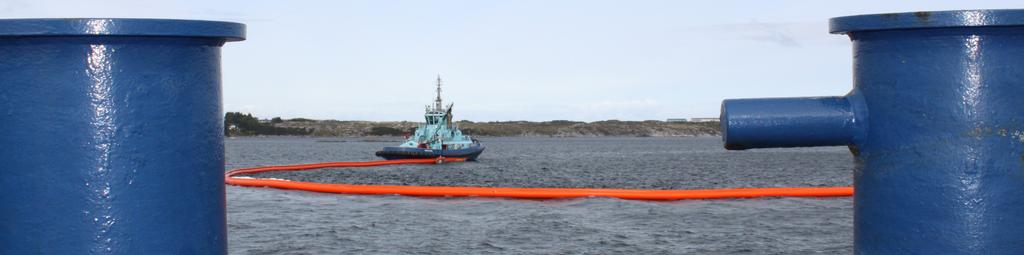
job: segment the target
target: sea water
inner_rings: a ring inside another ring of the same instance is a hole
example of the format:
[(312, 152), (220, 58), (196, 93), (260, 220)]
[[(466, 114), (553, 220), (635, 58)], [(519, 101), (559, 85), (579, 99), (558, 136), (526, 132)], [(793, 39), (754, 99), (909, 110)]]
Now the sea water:
[[(852, 198), (775, 198), (655, 202), (600, 198), (533, 200), (482, 198), (430, 198), (323, 194), (310, 192), (228, 186), (229, 251), (233, 254), (769, 254), (852, 253)], [(478, 161), (437, 165), (400, 165), (366, 168), (338, 168), (308, 171), (264, 173), (252, 176), (332, 183), (410, 185), (672, 189), (847, 186), (852, 184), (852, 158), (846, 147), (837, 147), (725, 151), (718, 137), (618, 137), (610, 138), (482, 138), (487, 148)], [(228, 169), (256, 166), (341, 161), (376, 160), (373, 151), (401, 142), (396, 138), (272, 138), (234, 138), (226, 140)]]

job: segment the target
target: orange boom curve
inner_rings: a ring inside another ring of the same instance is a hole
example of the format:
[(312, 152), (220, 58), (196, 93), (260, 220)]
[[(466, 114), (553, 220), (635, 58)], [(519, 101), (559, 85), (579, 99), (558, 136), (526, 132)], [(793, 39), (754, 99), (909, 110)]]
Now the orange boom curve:
[(835, 197), (850, 196), (854, 193), (852, 187), (767, 188), (708, 189), (700, 190), (659, 190), (560, 188), (520, 188), (476, 187), (426, 186), (360, 185), (315, 183), (283, 180), (236, 177), (236, 175), (275, 171), (293, 171), (340, 167), (364, 167), (403, 164), (436, 164), (446, 162), (460, 162), (465, 160), (460, 158), (441, 158), (437, 159), (413, 159), (358, 162), (336, 162), (294, 165), (272, 166), (238, 169), (227, 172), (225, 176), (227, 184), (241, 186), (262, 187), (330, 193), (349, 194), (380, 195), (430, 196), (441, 197), (492, 197), (534, 199), (546, 199), (596, 197), (606, 197), (636, 200), (720, 199), (771, 197)]

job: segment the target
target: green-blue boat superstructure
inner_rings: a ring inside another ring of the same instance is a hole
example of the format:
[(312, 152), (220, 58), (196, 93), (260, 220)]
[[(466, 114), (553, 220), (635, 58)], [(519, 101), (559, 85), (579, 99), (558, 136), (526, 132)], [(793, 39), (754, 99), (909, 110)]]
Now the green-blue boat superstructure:
[(412, 135), (405, 142), (398, 146), (390, 146), (376, 152), (377, 156), (390, 160), (395, 159), (424, 158), (450, 157), (465, 158), (469, 160), (475, 160), (483, 151), (485, 147), (476, 140), (469, 136), (464, 134), (452, 120), (452, 103), (444, 107), (441, 97), (441, 80), (438, 76), (437, 83), (437, 96), (433, 106), (426, 106), (425, 123), (420, 125)]

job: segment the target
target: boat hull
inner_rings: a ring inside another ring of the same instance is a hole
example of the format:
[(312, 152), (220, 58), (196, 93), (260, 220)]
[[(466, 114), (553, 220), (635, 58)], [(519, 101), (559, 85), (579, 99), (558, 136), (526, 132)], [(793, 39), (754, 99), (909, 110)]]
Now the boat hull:
[(481, 145), (463, 149), (449, 150), (435, 150), (419, 148), (399, 147), (386, 147), (381, 150), (376, 152), (375, 155), (384, 158), (388, 160), (403, 159), (432, 158), (442, 157), (464, 158), (468, 161), (475, 161), (480, 154), (484, 151), (485, 147)]

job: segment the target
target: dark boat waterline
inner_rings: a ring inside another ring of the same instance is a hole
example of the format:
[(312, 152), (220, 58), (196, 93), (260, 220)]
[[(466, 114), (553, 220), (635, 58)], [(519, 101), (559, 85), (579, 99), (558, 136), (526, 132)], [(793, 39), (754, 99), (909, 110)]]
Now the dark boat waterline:
[(479, 155), (483, 152), (486, 147), (482, 145), (478, 145), (462, 149), (446, 150), (438, 150), (419, 148), (413, 148), (392, 146), (386, 147), (375, 153), (376, 156), (384, 158), (388, 160), (403, 159), (412, 159), (429, 158), (446, 157), (465, 158), (469, 161), (475, 161)]

